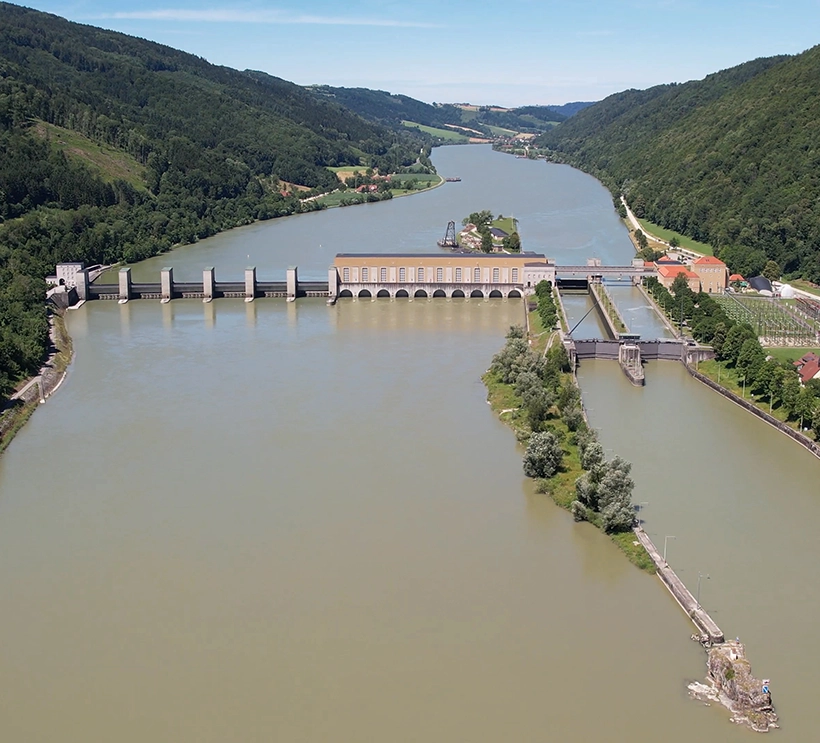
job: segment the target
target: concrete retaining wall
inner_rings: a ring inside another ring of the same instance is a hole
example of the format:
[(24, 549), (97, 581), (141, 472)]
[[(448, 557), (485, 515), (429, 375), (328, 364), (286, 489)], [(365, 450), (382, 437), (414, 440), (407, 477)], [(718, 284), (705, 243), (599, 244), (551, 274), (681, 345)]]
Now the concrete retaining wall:
[(619, 338), (619, 333), (605, 305), (601, 299), (599, 293), (602, 288), (600, 284), (590, 283), (589, 288), (589, 294), (604, 325), (611, 338), (615, 339)]

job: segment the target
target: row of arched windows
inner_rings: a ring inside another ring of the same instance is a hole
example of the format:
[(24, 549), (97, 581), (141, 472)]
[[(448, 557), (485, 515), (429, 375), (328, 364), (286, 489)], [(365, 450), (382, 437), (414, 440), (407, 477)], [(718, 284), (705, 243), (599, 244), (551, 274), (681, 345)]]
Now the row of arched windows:
[[(444, 282), (444, 267), (435, 268), (434, 280), (432, 269), (428, 275), (424, 267), (412, 268), (399, 267), (398, 272), (398, 283), (422, 283), (426, 281), (440, 283)], [(454, 283), (464, 283), (464, 276), (469, 277), (465, 280), (469, 283), (470, 270), (462, 271), (462, 267), (456, 267), (454, 271)], [(370, 270), (363, 266), (360, 270), (360, 281), (364, 283), (371, 281)], [(378, 269), (379, 283), (388, 283), (388, 270), (385, 266)], [(472, 283), (482, 283), (480, 267), (473, 267), (472, 272)], [(350, 267), (343, 267), (342, 272), (342, 281), (349, 284), (351, 280), (351, 271)], [(519, 283), (519, 268), (511, 268), (510, 273), (510, 283)], [(500, 283), (500, 267), (493, 267), (491, 283)]]

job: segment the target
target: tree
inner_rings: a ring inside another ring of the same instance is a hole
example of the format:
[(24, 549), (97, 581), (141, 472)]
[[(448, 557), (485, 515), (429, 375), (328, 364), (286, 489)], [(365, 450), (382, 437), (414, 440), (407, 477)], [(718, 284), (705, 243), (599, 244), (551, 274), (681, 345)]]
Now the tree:
[(732, 326), (728, 332), (725, 341), (722, 346), (721, 351), (720, 358), (727, 360), (731, 365), (735, 365), (744, 342), (751, 338), (756, 338), (754, 331), (749, 325), (744, 323)]
[(773, 401), (775, 394), (781, 389), (785, 371), (774, 359), (766, 359), (759, 367), (754, 377), (753, 384), (753, 389), (756, 393), (766, 397)]
[(718, 322), (715, 326), (713, 335), (711, 340), (711, 344), (715, 352), (718, 359), (722, 358), (721, 353), (726, 337), (726, 324), (722, 322)]
[(765, 360), (765, 354), (756, 338), (749, 338), (744, 341), (739, 352), (736, 363), (736, 367), (742, 374), (745, 382), (755, 378), (761, 366)]
[(493, 250), (493, 240), (490, 231), (486, 229), (481, 232), (481, 248), (482, 252), (487, 253), (491, 253)]
[(576, 431), (585, 423), (583, 413), (580, 407), (576, 405), (564, 409), (562, 417), (569, 431)]
[(787, 374), (782, 386), (780, 396), (783, 406), (789, 417), (792, 417), (796, 410), (798, 398), (801, 390), (800, 383), (796, 374)]
[(531, 435), (524, 458), (524, 472), (527, 477), (538, 478), (549, 478), (554, 476), (558, 471), (562, 463), (564, 452), (556, 438), (552, 432), (540, 432)]
[(802, 387), (796, 399), (794, 409), (794, 417), (799, 418), (799, 426), (802, 431), (804, 421), (812, 421), (817, 405), (817, 401), (811, 389), (807, 387)]
[(581, 466), (587, 471), (592, 470), (604, 463), (605, 458), (603, 448), (599, 442), (593, 441), (583, 449), (581, 457)]
[(636, 228), (635, 233), (635, 238), (638, 245), (641, 250), (648, 248), (648, 242), (646, 237), (642, 230)]
[(673, 236), (669, 242), (671, 248), (676, 248), (680, 246), (680, 242), (677, 236)]
[(671, 293), (678, 299), (686, 296), (687, 292), (691, 292), (689, 285), (688, 280), (683, 272), (679, 272), (674, 279), (670, 288)]
[(465, 226), (470, 223), (474, 224), (478, 228), (485, 226), (489, 226), (493, 220), (493, 214), (488, 210), (484, 210), (472, 213), (461, 222)]
[(515, 231), (503, 239), (502, 244), (505, 250), (512, 252), (521, 252), (521, 244), (520, 237), (517, 231)]
[(771, 281), (779, 280), (782, 272), (780, 267), (774, 260), (768, 260), (761, 274), (763, 276)]

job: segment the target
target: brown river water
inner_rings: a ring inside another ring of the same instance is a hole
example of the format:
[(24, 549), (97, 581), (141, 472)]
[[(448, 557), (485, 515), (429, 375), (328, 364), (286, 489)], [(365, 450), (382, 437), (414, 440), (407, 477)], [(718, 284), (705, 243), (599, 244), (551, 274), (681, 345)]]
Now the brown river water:
[[(63, 387), (31, 420), (0, 460), (0, 740), (13, 742), (432, 741), (738, 741), (754, 734), (729, 724), (727, 712), (689, 699), (686, 683), (704, 676), (704, 652), (688, 639), (693, 627), (657, 580), (633, 568), (606, 537), (535, 494), (521, 472), (521, 453), (512, 434), (490, 411), (480, 379), (508, 326), (523, 319), (521, 302), (499, 300), (347, 301), (328, 308), (321, 300), (218, 301), (208, 306), (195, 301), (92, 303), (68, 316), (77, 356)], [(727, 634), (745, 640), (756, 675), (770, 677), (783, 728), (773, 735), (788, 741), (813, 740), (814, 658), (820, 648), (819, 593), (812, 571), (820, 555), (814, 525), (820, 522), (820, 501), (813, 487), (820, 463), (784, 437), (692, 380), (675, 363), (651, 362), (645, 389), (632, 388), (612, 362), (586, 362), (579, 375), (591, 419), (607, 448), (632, 460), (646, 528), (657, 542), (670, 534), (669, 561), (691, 587), (702, 572), (701, 600)], [(601, 185), (574, 170), (504, 157), (479, 146), (437, 150), (438, 170), (464, 180), (412, 198), (253, 225), (149, 261), (134, 270), (155, 276), (162, 265), (173, 265), (180, 278), (214, 264), (221, 279), (240, 275), (250, 258), (261, 278), (279, 278), (290, 263), (319, 279), (336, 251), (429, 250), (448, 220), (482, 208), (516, 214), (525, 245), (567, 262), (597, 255), (609, 262), (629, 257), (629, 242)], [(654, 322), (633, 290), (620, 286), (613, 293), (624, 311), (651, 336)], [(569, 313), (583, 315), (583, 297)]]

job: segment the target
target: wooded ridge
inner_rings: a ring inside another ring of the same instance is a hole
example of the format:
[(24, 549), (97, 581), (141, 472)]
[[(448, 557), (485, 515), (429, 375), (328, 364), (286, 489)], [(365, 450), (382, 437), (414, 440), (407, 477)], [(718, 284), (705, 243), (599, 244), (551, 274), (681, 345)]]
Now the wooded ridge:
[(775, 260), (786, 275), (820, 281), (820, 129), (820, 46), (798, 55), (759, 59), (710, 75), (703, 80), (621, 92), (585, 109), (537, 139), (535, 143), (550, 150), (549, 158), (574, 165), (600, 178), (615, 195), (624, 193), (637, 216), (712, 245), (731, 270), (747, 276), (759, 274), (768, 260)]

